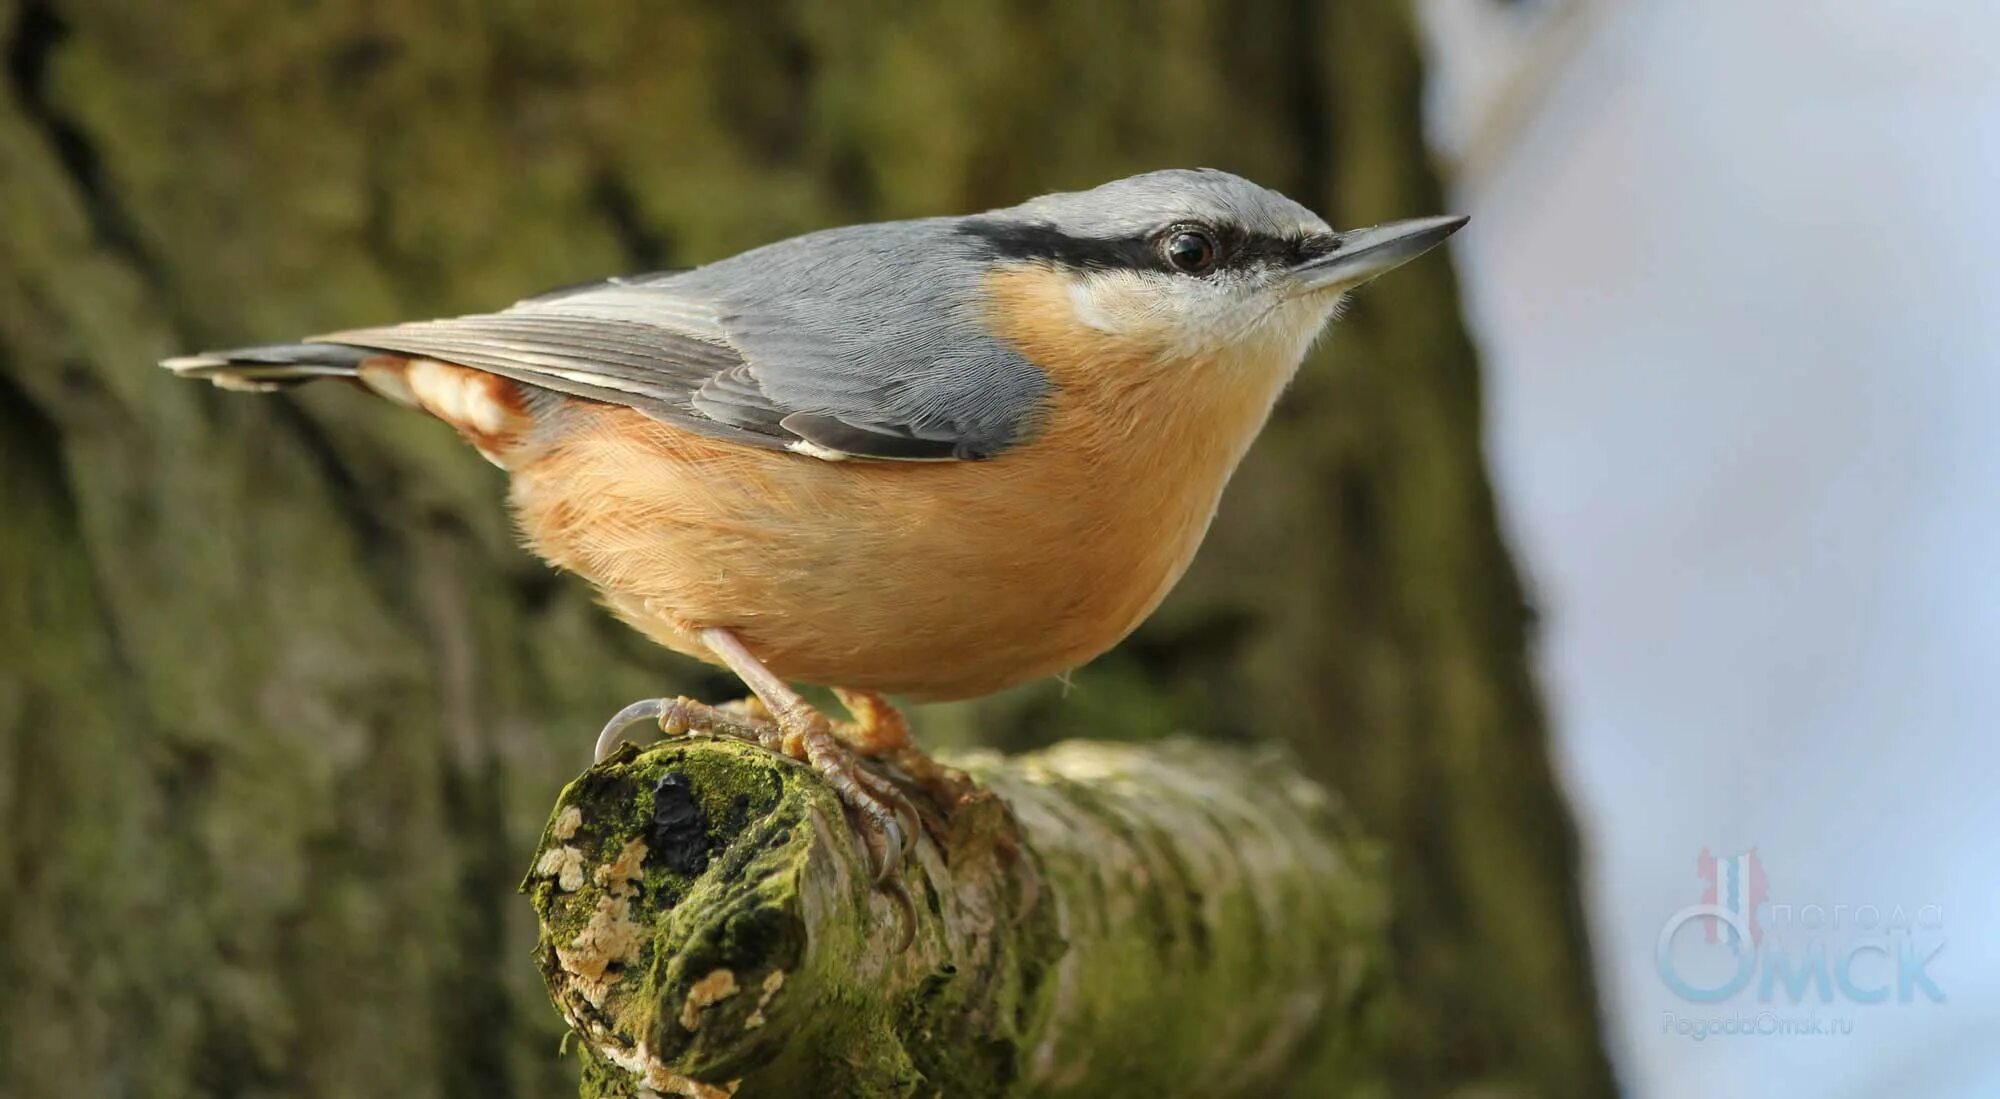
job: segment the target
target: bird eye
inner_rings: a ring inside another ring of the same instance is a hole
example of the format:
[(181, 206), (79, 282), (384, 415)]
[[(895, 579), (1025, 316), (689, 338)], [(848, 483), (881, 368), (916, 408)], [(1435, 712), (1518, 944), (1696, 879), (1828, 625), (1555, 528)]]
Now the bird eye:
[(1164, 247), (1166, 259), (1174, 268), (1184, 273), (1195, 275), (1205, 274), (1215, 266), (1218, 248), (1210, 235), (1198, 229), (1184, 228), (1174, 231), (1168, 238)]

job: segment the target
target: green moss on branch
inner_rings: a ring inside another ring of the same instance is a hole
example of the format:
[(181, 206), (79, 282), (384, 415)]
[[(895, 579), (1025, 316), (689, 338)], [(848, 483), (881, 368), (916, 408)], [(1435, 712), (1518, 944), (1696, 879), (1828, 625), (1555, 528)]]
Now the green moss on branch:
[(898, 954), (893, 906), (869, 885), (864, 856), (832, 793), (808, 770), (736, 742), (690, 737), (640, 751), (628, 746), (563, 791), (525, 885), (542, 923), (538, 958), (553, 999), (582, 1042), (585, 1096), (643, 1096), (1236, 1094), (1296, 1075), (1303, 1063), (1327, 1079), (1323, 1095), (1364, 1088), (1347, 1048), (1361, 991), (1384, 955), (1384, 895), (1370, 850), (1340, 826), (1326, 796), (1280, 755), (1177, 743), (1141, 748), (1079, 741), (1013, 760), (987, 754), (960, 760), (990, 792), (927, 828), (907, 873), (919, 921), (913, 946)]

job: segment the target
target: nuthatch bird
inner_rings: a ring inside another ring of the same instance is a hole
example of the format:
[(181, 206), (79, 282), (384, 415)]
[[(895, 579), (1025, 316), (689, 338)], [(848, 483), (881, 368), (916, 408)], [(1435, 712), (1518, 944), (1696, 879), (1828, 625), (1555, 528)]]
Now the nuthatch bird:
[[(911, 746), (901, 717), (881, 696), (961, 700), (1075, 668), (1111, 648), (1150, 614), (1190, 564), (1229, 477), (1345, 292), (1441, 243), (1467, 219), (1441, 216), (1337, 233), (1299, 203), (1222, 171), (1169, 169), (981, 214), (835, 228), (782, 241), (695, 269), (619, 278), (533, 297), (497, 312), (339, 332), (303, 341), (168, 359), (167, 369), (232, 389), (271, 390), (320, 377), (342, 377), (446, 421), (511, 478), (511, 502), (527, 544), (544, 559), (593, 582), (612, 612), (660, 645), (734, 671), (768, 712), (733, 724), (822, 772), (862, 819), (879, 881), (893, 885), (909, 831), (901, 794), (857, 757), (887, 756), (916, 778), (943, 774)], [(627, 708), (603, 731), (600, 758), (628, 723), (655, 718), (668, 730), (726, 717), (687, 701), (648, 700)], [(786, 681), (830, 685), (855, 720), (836, 728)]]

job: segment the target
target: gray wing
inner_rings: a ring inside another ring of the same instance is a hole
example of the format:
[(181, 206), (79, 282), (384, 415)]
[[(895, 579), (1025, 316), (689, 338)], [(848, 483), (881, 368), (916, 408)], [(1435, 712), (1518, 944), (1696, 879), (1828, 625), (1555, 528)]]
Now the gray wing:
[(798, 450), (820, 456), (915, 460), (979, 459), (998, 453), (1031, 433), (1050, 385), (1041, 371), (984, 329), (978, 313), (980, 265), (976, 246), (941, 220), (854, 227), (796, 238), (691, 271), (619, 279), (532, 297), (500, 312), (334, 333), (317, 340), (444, 359), (575, 396), (629, 406), (667, 424), (751, 445)]

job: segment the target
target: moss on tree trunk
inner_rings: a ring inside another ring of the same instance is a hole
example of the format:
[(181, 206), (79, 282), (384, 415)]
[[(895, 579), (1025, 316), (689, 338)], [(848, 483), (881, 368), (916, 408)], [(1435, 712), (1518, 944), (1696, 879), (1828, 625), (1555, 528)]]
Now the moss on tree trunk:
[(987, 791), (945, 821), (932, 816), (907, 873), (917, 920), (910, 949), (900, 951), (897, 909), (870, 884), (866, 860), (831, 791), (808, 769), (739, 742), (689, 738), (621, 751), (571, 784), (559, 800), (526, 882), (543, 929), (537, 957), (555, 1002), (577, 1033), (587, 1063), (584, 1096), (725, 1095), (996, 1096), (1237, 1095), (1281, 1085), (1294, 1095), (1336, 1095), (1353, 1089), (1355, 1065), (1329, 1053), (1357, 1048), (1354, 1014), (1363, 987), (1385, 976), (1386, 895), (1376, 859), (1287, 755), (1175, 742), (1147, 747), (1076, 741), (1017, 759), (984, 754), (965, 760)]

